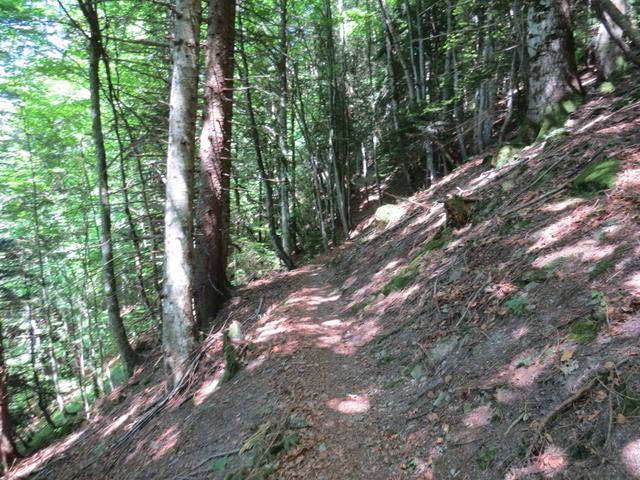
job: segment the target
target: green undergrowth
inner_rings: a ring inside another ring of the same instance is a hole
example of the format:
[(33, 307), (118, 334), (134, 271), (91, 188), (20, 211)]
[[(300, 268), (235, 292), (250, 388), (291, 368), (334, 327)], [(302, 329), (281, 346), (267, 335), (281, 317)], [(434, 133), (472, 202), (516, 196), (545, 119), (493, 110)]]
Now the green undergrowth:
[(550, 136), (554, 136), (559, 133), (564, 134), (563, 128), (569, 115), (577, 110), (584, 101), (583, 97), (578, 94), (573, 94), (568, 96), (559, 102), (548, 106), (545, 110), (544, 115), (537, 138), (539, 140)]
[(575, 322), (571, 327), (569, 336), (578, 343), (584, 345), (591, 343), (597, 337), (602, 325), (602, 321), (594, 318), (590, 318), (586, 319), (581, 319)]
[(382, 289), (382, 294), (387, 295), (396, 291), (402, 290), (412, 283), (418, 274), (422, 259), (431, 251), (443, 248), (447, 243), (449, 239), (449, 230), (443, 230), (436, 235), (432, 240), (428, 241), (418, 254), (414, 257), (408, 265), (400, 270)]
[[(26, 445), (19, 445), (20, 454), (30, 455), (74, 431), (84, 421), (83, 412), (83, 402), (79, 391), (73, 397), (65, 402), (64, 414), (58, 410), (51, 412), (52, 419), (56, 426), (55, 429), (43, 420), (39, 423), (37, 428), (30, 438)], [(116, 386), (126, 381), (126, 377), (121, 364), (119, 362), (111, 371), (111, 382)], [(88, 388), (86, 393), (89, 404), (91, 405), (96, 401), (97, 397), (92, 388)], [(111, 388), (108, 381), (104, 380), (102, 386), (103, 390), (106, 394), (110, 393)]]
[(621, 413), (626, 416), (630, 416), (636, 414), (640, 407), (640, 392), (636, 391), (631, 385), (627, 384), (623, 384), (620, 396), (622, 400), (620, 407)]
[(618, 174), (621, 168), (620, 160), (612, 158), (604, 161), (593, 164), (585, 168), (576, 178), (573, 182), (573, 194), (579, 196), (588, 196), (609, 189), (614, 186)]
[(485, 471), (489, 468), (498, 454), (498, 450), (494, 448), (487, 448), (483, 450), (478, 459), (478, 464), (481, 470)]
[(598, 262), (589, 274), (589, 280), (593, 280), (600, 276), (614, 266), (614, 261), (610, 258), (604, 258)]
[[(283, 426), (272, 426), (266, 423), (255, 435), (246, 441), (243, 450), (252, 453), (249, 465), (235, 468), (224, 476), (224, 480), (265, 480), (272, 477), (275, 470), (274, 466), (278, 456), (285, 454), (299, 443), (300, 435), (298, 431), (283, 428)], [(229, 469), (228, 461), (224, 460), (218, 463), (212, 463), (210, 467), (213, 472), (223, 472)]]

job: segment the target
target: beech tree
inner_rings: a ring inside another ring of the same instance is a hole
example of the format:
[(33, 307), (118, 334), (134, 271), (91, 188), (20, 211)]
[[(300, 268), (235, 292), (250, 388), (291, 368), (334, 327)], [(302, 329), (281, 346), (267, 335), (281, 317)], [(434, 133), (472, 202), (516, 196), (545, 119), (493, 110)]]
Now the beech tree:
[(173, 30), (172, 47), (173, 66), (171, 83), (165, 207), (163, 324), (162, 329), (165, 366), (171, 379), (176, 383), (182, 376), (196, 345), (197, 329), (192, 305), (194, 286), (193, 263), (193, 186), (195, 143), (195, 128), (198, 99), (198, 68), (200, 17), (200, 0), (175, 0), (172, 9)]
[(541, 124), (547, 107), (558, 102), (572, 92), (581, 93), (582, 87), (578, 78), (571, 18), (571, 8), (569, 0), (536, 0), (529, 3), (527, 20), (528, 30), (527, 43), (529, 62), (527, 110), (527, 118), (532, 124), (537, 126)]

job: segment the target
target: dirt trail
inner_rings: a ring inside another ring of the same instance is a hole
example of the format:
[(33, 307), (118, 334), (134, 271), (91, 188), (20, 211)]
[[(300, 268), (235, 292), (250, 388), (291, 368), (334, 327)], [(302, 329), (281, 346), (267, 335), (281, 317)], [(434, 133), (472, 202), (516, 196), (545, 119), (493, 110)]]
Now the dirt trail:
[(283, 369), (284, 375), (276, 376), (274, 388), (284, 395), (293, 408), (293, 419), (300, 423), (304, 448), (283, 464), (280, 478), (315, 478), (319, 479), (352, 478), (390, 479), (392, 465), (385, 448), (388, 442), (385, 407), (379, 400), (379, 388), (370, 382), (376, 377), (376, 367), (370, 356), (360, 350), (378, 331), (377, 326), (369, 322), (359, 322), (349, 313), (349, 301), (343, 294), (334, 267), (313, 264), (300, 269), (296, 276), (296, 290), (287, 297), (283, 305), (269, 313), (269, 320), (256, 329), (256, 337), (251, 340), (258, 345), (263, 342), (276, 338), (270, 349), (271, 354), (290, 354)]

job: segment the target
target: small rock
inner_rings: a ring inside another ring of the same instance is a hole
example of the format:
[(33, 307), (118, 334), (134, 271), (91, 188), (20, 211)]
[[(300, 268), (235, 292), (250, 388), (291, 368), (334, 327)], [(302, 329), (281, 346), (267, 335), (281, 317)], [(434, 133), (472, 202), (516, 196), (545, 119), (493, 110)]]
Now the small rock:
[(305, 419), (301, 416), (294, 414), (292, 414), (289, 418), (289, 426), (294, 429), (300, 429), (308, 427), (308, 424)]
[(440, 408), (445, 403), (449, 401), (449, 396), (447, 392), (443, 391), (442, 390), (432, 405), (436, 408)]

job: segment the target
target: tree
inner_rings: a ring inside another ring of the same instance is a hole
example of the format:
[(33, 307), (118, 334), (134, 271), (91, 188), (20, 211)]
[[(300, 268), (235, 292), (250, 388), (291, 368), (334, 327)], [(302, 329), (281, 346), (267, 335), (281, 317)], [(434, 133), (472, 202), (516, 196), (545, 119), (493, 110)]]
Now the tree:
[(3, 471), (6, 472), (13, 462), (19, 455), (13, 436), (13, 426), (9, 414), (9, 397), (7, 391), (7, 372), (5, 366), (2, 326), (0, 324), (0, 455), (2, 463)]
[(127, 376), (132, 376), (136, 362), (136, 356), (129, 342), (127, 335), (120, 313), (120, 307), (118, 297), (114, 264), (113, 245), (111, 230), (111, 211), (109, 195), (108, 173), (100, 104), (100, 93), (101, 85), (99, 71), (100, 59), (103, 54), (102, 39), (97, 10), (97, 0), (78, 0), (80, 8), (90, 28), (89, 41), (89, 76), (92, 125), (92, 130), (98, 176), (101, 213), (101, 250), (104, 275), (104, 291), (112, 334), (116, 342)]
[(200, 196), (198, 212), (198, 233), (195, 259), (196, 285), (196, 306), (199, 325), (203, 327), (211, 324), (218, 310), (229, 294), (226, 271), (229, 251), (231, 144), (233, 93), (235, 14), (235, 0), (210, 0), (206, 49), (206, 77), (204, 89), (204, 116), (201, 136), (200, 155)]
[(527, 19), (528, 29), (527, 43), (529, 62), (529, 87), (526, 117), (534, 127), (539, 127), (549, 106), (557, 103), (572, 92), (581, 93), (582, 89), (578, 76), (575, 55), (575, 48), (572, 30), (570, 0), (536, 0), (530, 2)]
[(172, 45), (173, 67), (171, 84), (165, 206), (163, 326), (163, 346), (166, 369), (171, 380), (175, 383), (182, 377), (191, 355), (195, 349), (198, 330), (194, 318), (192, 306), (194, 283), (192, 262), (193, 258), (193, 178), (195, 146), (195, 128), (198, 98), (198, 58), (200, 17), (200, 0), (175, 0), (172, 10), (173, 16), (173, 32)]
[[(595, 49), (596, 57), (596, 63), (598, 70), (598, 76), (600, 80), (609, 80), (615, 71), (620, 58), (623, 52), (619, 46), (620, 42), (624, 41), (622, 37), (622, 29), (616, 24), (611, 24), (611, 17), (607, 14), (603, 14), (599, 8), (597, 14), (604, 15), (604, 20), (599, 27), (597, 36)], [(628, 13), (629, 6), (627, 0), (615, 0), (612, 4), (624, 14)]]

